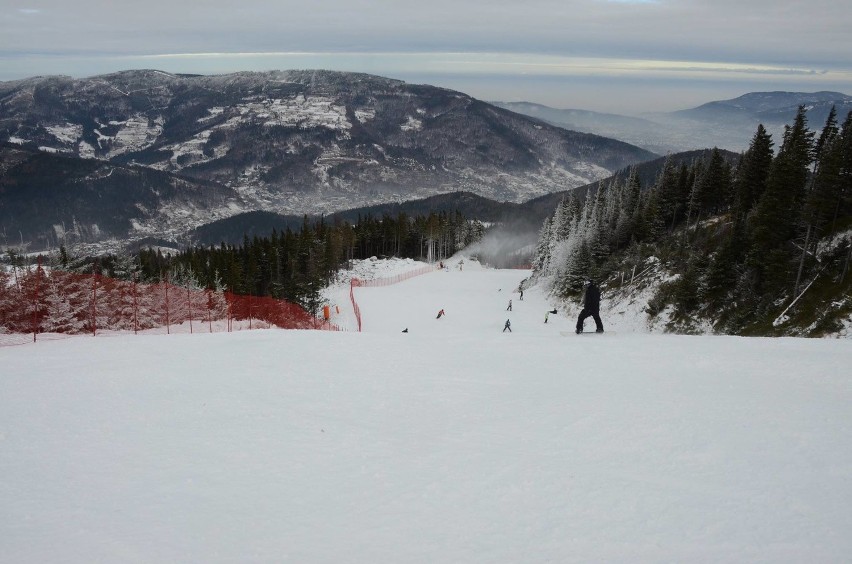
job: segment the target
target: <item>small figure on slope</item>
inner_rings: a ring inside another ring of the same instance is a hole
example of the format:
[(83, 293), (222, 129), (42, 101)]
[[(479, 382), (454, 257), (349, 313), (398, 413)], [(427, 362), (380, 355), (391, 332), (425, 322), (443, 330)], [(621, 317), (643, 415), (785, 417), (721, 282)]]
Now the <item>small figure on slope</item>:
[(522, 287), (520, 290), (519, 300), (522, 301), (523, 301), (523, 297), (524, 291)]
[(584, 298), (584, 306), (579, 316), (576, 327), (576, 333), (579, 334), (583, 332), (583, 325), (586, 318), (592, 316), (595, 322), (597, 333), (604, 333), (603, 325), (599, 315), (600, 301), (600, 291), (592, 280), (587, 280)]
[(507, 306), (506, 311), (512, 311), (512, 300), (510, 299)]
[(408, 330), (408, 328), (404, 328), (406, 329), (402, 330), (402, 333), (406, 333), (410, 332)]
[(544, 322), (545, 324), (549, 321), (548, 320), (550, 314), (550, 311), (548, 311), (545, 316)]
[(511, 324), (509, 319), (507, 319), (504, 326), (503, 331), (504, 332), (507, 330), (509, 330), (509, 332), (512, 332), (511, 328)]
[(444, 309), (441, 309), (438, 313), (436, 319), (440, 319), (441, 317), (445, 315)]

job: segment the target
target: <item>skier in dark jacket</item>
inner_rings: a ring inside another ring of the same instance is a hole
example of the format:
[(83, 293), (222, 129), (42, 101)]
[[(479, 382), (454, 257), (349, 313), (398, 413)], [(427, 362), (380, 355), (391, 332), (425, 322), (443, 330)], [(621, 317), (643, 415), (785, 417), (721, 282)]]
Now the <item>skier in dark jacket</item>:
[(510, 320), (508, 319), (507, 319), (504, 325), (503, 331), (504, 333), (507, 329), (510, 332), (512, 332)]
[(583, 326), (585, 319), (590, 316), (594, 319), (596, 326), (596, 333), (604, 333), (603, 324), (599, 316), (600, 300), (600, 290), (592, 280), (588, 280), (586, 286), (584, 301), (584, 306), (579, 316), (576, 327), (576, 333), (579, 334), (583, 332)]

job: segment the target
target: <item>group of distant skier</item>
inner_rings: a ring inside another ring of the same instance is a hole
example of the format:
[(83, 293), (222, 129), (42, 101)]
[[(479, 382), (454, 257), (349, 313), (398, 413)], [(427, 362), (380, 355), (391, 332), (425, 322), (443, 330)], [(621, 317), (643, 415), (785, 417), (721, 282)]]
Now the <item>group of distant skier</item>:
[[(593, 279), (588, 279), (584, 286), (585, 289), (583, 303), (583, 308), (580, 313), (576, 325), (576, 334), (582, 334), (585, 320), (591, 316), (595, 322), (596, 328), (596, 333), (603, 333), (604, 329), (602, 321), (600, 317), (600, 291)], [(545, 325), (548, 322), (550, 314), (557, 314), (557, 308), (546, 312), (544, 320)], [(507, 319), (503, 328), (503, 332), (507, 331), (512, 332), (510, 319)], [(519, 289), (519, 300), (523, 301), (523, 285)], [(510, 299), (507, 307), (507, 311), (512, 311), (512, 300)]]
[[(596, 326), (596, 333), (603, 333), (604, 329), (602, 321), (600, 317), (600, 290), (594, 281), (590, 279), (585, 282), (584, 289), (583, 308), (580, 313), (576, 325), (576, 333), (579, 334), (583, 333), (584, 322), (588, 317), (592, 317)], [(512, 332), (510, 319), (506, 319), (503, 329), (503, 333), (507, 331)], [(547, 324), (550, 314), (557, 314), (557, 309), (546, 311), (544, 322)], [(440, 319), (446, 315), (444, 309), (440, 309), (435, 319)], [(519, 300), (523, 302), (523, 286), (519, 287)], [(509, 299), (506, 311), (512, 311), (512, 299)], [(407, 327), (403, 332), (408, 332)]]

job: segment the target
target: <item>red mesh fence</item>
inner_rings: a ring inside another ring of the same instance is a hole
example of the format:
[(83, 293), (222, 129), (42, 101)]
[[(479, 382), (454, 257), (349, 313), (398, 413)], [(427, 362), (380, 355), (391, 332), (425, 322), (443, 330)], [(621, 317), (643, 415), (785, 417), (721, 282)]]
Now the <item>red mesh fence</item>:
[(95, 274), (78, 274), (40, 268), (25, 270), (14, 270), (12, 274), (0, 272), (0, 346), (19, 344), (40, 339), (54, 339), (73, 334), (108, 332), (131, 332), (182, 333), (227, 331), (275, 326), (288, 329), (341, 330), (337, 326), (312, 315), (296, 304), (267, 297), (246, 296), (168, 283), (144, 284), (114, 279)]
[(374, 287), (385, 286), (395, 284), (426, 273), (434, 272), (437, 268), (434, 266), (426, 266), (391, 277), (364, 280), (357, 278), (352, 278), (351, 285), (357, 287)]
[(418, 276), (435, 271), (437, 266), (425, 266), (420, 268), (390, 277), (365, 280), (353, 277), (350, 284), (350, 297), (357, 321), (358, 329), (360, 333), (362, 325), (360, 309), (355, 299), (354, 292), (354, 287), (376, 287), (392, 285), (409, 279)]
[(358, 279), (352, 278), (350, 286), (350, 298), (353, 308), (357, 322), (358, 331), (361, 332), (361, 317), (360, 308), (356, 301), (354, 296), (354, 292), (355, 282)]

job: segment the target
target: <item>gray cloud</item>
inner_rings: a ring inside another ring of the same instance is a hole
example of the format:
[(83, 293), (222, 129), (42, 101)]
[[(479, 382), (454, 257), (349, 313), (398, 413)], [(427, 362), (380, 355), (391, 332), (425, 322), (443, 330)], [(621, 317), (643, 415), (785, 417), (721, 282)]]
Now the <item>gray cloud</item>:
[(48, 52), (105, 52), (131, 54), (208, 51), (354, 50), (369, 51), (489, 51), (744, 62), (848, 63), (852, 47), (852, 11), (845, 0), (789, 1), (661, 0), (657, 2), (567, 1), (533, 0), (528, 2), (435, 0), (429, 2), (344, 0), (312, 2), (245, 0), (241, 2), (210, 0), (189, 3), (159, 0), (140, 2), (106, 2), (102, 0), (45, 0), (36, 7), (20, 6), (11, 10), (23, 17), (3, 30), (0, 50), (9, 53)]
[[(635, 72), (661, 73), (691, 81), (734, 80), (732, 74), (767, 75), (774, 81), (781, 76), (830, 78), (816, 83), (841, 88), (852, 84), (847, 75), (852, 69), (852, 12), (846, 0), (791, 1), (743, 0), (531, 0), (527, 2), (496, 0), (432, 0), (428, 2), (405, 0), (346, 0), (320, 1), (228, 0), (117, 2), (102, 0), (44, 0), (36, 4), (16, 1), (0, 9), (0, 80), (65, 69), (66, 74), (110, 71), (165, 62), (142, 56), (208, 53), (323, 53), (323, 67), (388, 74), (408, 70), (409, 74), (485, 74), (547, 76), (557, 71), (532, 66), (543, 56), (592, 60), (679, 62), (677, 69), (636, 65)], [(196, 57), (171, 58), (172, 69), (187, 72), (223, 72), (249, 67), (271, 68), (302, 60), (267, 54), (252, 60), (223, 57), (218, 61)], [(522, 57), (529, 68), (480, 68), (489, 52), (503, 58)], [(446, 53), (470, 53), (472, 65), (465, 71), (456, 60), (447, 61)], [(589, 77), (583, 71), (563, 66), (562, 74)], [(704, 69), (702, 63), (720, 63), (719, 69)], [(360, 59), (366, 68), (349, 68)], [(407, 62), (393, 56), (408, 52)]]

